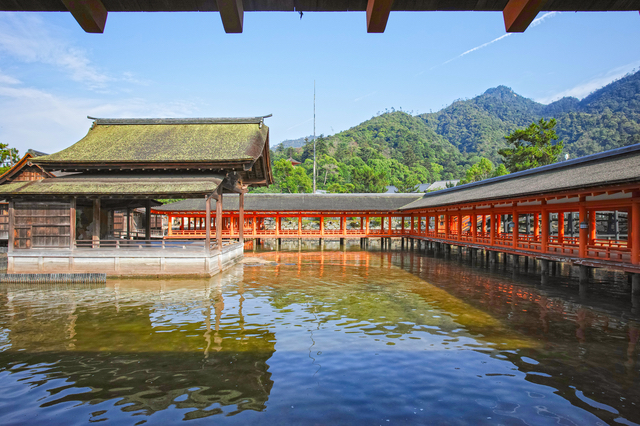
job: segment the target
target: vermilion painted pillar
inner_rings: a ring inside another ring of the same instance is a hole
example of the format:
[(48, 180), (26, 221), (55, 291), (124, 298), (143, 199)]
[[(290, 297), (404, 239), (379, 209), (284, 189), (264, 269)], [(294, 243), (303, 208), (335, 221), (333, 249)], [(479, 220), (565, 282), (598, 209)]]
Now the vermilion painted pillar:
[(494, 213), (493, 218), (495, 218), (495, 227), (491, 227), (494, 228), (495, 228), (496, 236), (499, 237), (500, 237), (501, 225), (502, 227), (501, 221), (502, 215), (500, 214), (495, 214)]
[(369, 235), (370, 222), (370, 218), (371, 217), (367, 216), (365, 218), (365, 235)]
[(462, 240), (463, 228), (463, 216), (461, 210), (458, 215), (458, 240)]
[(391, 235), (392, 229), (392, 217), (390, 216), (388, 217), (389, 227), (389, 232)]
[(301, 235), (302, 233), (302, 216), (299, 216), (298, 219), (298, 235)]
[(481, 232), (483, 237), (486, 237), (486, 215), (484, 214), (482, 215), (481, 216), (482, 221), (481, 224)]
[(492, 247), (495, 243), (496, 231), (496, 221), (495, 219), (497, 215), (496, 214), (492, 212), (490, 216), (490, 244)]
[(534, 216), (534, 236), (536, 240), (537, 240), (540, 234), (539, 219), (539, 213), (535, 213)]
[(517, 211), (513, 211), (512, 216), (514, 225), (512, 229), (512, 234), (513, 242), (512, 244), (514, 248), (518, 248), (519, 228), (519, 214)]
[(542, 205), (541, 229), (542, 227), (541, 234), (541, 249), (543, 253), (546, 253), (548, 249), (549, 237), (549, 213), (546, 209), (545, 204), (546, 206), (546, 201), (542, 201), (543, 207)]
[(474, 211), (470, 218), (470, 223), (472, 234), (472, 240), (475, 244), (477, 241), (477, 216), (475, 212)]
[(595, 240), (597, 235), (596, 214), (596, 210), (591, 210), (588, 212), (589, 218), (589, 244), (593, 244)]
[(324, 236), (324, 216), (320, 216), (320, 223), (319, 221), (320, 229), (320, 235), (323, 236)]
[(415, 218), (412, 214), (411, 219), (411, 232), (412, 234), (415, 233)]
[(449, 237), (450, 231), (450, 217), (448, 213), (445, 213), (444, 216), (445, 235), (445, 239), (447, 239)]
[(564, 212), (558, 212), (558, 240), (559, 244), (564, 244)]
[(585, 226), (587, 223), (587, 210), (585, 204), (584, 206), (585, 197), (581, 195), (580, 199), (579, 214), (579, 256), (582, 258), (586, 258), (587, 254), (587, 250), (588, 240), (589, 236), (587, 227)]
[(436, 214), (434, 217), (434, 230), (435, 236), (436, 238), (438, 237), (439, 229), (439, 225), (440, 217), (436, 212)]

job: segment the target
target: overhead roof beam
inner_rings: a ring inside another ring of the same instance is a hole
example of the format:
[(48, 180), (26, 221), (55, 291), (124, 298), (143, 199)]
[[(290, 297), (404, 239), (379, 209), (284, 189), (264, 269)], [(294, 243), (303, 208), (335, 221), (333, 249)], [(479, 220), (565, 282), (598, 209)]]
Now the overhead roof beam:
[(226, 33), (243, 33), (243, 16), (244, 10), (242, 0), (217, 0), (218, 9), (223, 23), (224, 28)]
[(524, 32), (536, 17), (546, 2), (546, 0), (510, 0), (503, 10), (503, 14), (506, 30), (508, 33), (517, 32)]
[(383, 33), (385, 30), (391, 9), (394, 0), (368, 0), (366, 14), (367, 12), (367, 33)]
[(62, 2), (71, 13), (82, 28), (88, 33), (103, 33), (107, 17), (107, 11), (101, 0), (62, 0)]

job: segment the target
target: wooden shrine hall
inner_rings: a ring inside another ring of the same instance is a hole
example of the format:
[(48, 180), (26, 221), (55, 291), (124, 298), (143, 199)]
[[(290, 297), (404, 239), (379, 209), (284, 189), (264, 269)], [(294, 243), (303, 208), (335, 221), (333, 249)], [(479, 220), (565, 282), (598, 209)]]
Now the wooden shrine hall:
[[(484, 249), (494, 261), (496, 253), (540, 259), (544, 273), (550, 262), (566, 262), (585, 267), (603, 267), (633, 273), (635, 291), (640, 292), (640, 145), (634, 145), (547, 166), (425, 194), (247, 194), (241, 215), (238, 196), (230, 195), (223, 211), (223, 220), (216, 219), (225, 238), (277, 238), (311, 239), (382, 238), (385, 245), (388, 238), (401, 238), (413, 247), (416, 242), (442, 245), (446, 251), (452, 246), (465, 247), (472, 253)], [(168, 215), (169, 221), (166, 238), (204, 238), (206, 229), (204, 200), (186, 200), (151, 209), (156, 213)]]
[[(17, 164), (0, 179), (0, 198), (8, 199), (8, 273), (33, 273), (100, 272), (109, 275), (161, 275), (165, 274), (212, 275), (231, 265), (243, 255), (242, 241), (225, 240), (219, 231), (212, 240), (210, 231), (203, 241), (151, 239), (151, 208), (159, 206), (158, 199), (201, 198), (209, 207), (213, 198), (221, 209), (223, 193), (240, 193), (240, 203), (249, 186), (265, 186), (272, 183), (269, 155), (269, 128), (263, 123), (266, 117), (243, 118), (159, 119), (109, 119), (93, 118), (93, 124), (87, 135), (77, 143), (57, 153), (25, 159)], [(122, 220), (122, 211), (144, 208), (146, 218), (144, 239), (125, 239), (116, 225), (118, 216)]]

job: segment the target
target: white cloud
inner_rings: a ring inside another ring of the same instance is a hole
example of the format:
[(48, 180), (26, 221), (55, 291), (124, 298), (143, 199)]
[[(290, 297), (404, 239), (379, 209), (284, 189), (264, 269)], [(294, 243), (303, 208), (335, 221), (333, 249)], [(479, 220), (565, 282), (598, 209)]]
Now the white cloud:
[(9, 13), (2, 13), (0, 17), (0, 52), (13, 57), (18, 60), (29, 63), (41, 63), (54, 66), (66, 72), (72, 80), (83, 83), (90, 88), (103, 88), (113, 79), (100, 70), (91, 61), (87, 56), (86, 52), (71, 45), (61, 37), (54, 35), (50, 29), (50, 25), (45, 24), (38, 16), (25, 14)]
[(551, 95), (536, 99), (539, 103), (548, 104), (564, 97), (574, 97), (581, 99), (587, 96), (594, 91), (599, 89), (631, 72), (640, 65), (640, 61), (635, 61), (635, 62), (619, 67), (610, 70), (603, 74), (594, 77), (587, 81), (581, 83), (576, 86)]
[(16, 85), (22, 83), (17, 79), (11, 76), (5, 74), (0, 71), (0, 84)]
[(138, 98), (130, 98), (107, 102), (100, 98), (61, 97), (35, 88), (0, 83), (0, 142), (18, 148), (21, 154), (30, 148), (49, 153), (58, 151), (71, 145), (83, 137), (89, 129), (91, 121), (86, 118), (87, 115), (99, 117), (180, 117), (193, 116), (199, 106), (189, 102), (175, 102), (157, 103)]

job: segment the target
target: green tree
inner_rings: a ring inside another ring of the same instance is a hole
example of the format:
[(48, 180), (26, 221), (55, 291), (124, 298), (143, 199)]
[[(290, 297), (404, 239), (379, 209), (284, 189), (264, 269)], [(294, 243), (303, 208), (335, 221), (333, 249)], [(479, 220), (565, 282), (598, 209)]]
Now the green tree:
[(4, 173), (11, 168), (14, 164), (18, 162), (20, 158), (18, 152), (17, 148), (9, 148), (7, 144), (0, 143), (0, 174)]
[(459, 185), (479, 181), (490, 178), (504, 175), (509, 173), (504, 165), (505, 164), (500, 164), (496, 169), (491, 161), (485, 158), (482, 158), (467, 170), (466, 177), (460, 181)]
[(559, 140), (555, 131), (556, 119), (551, 119), (548, 121), (541, 119), (537, 123), (533, 123), (525, 129), (516, 130), (504, 138), (510, 146), (504, 149), (498, 150), (499, 154), (503, 157), (506, 168), (511, 172), (515, 172), (555, 163), (563, 149), (563, 142), (559, 141), (554, 146), (553, 141)]
[(300, 167), (295, 167), (286, 159), (280, 159), (274, 163), (274, 179), (276, 183), (280, 188), (282, 192), (295, 193), (305, 192), (310, 193), (312, 190), (312, 180), (307, 174), (304, 168)]

